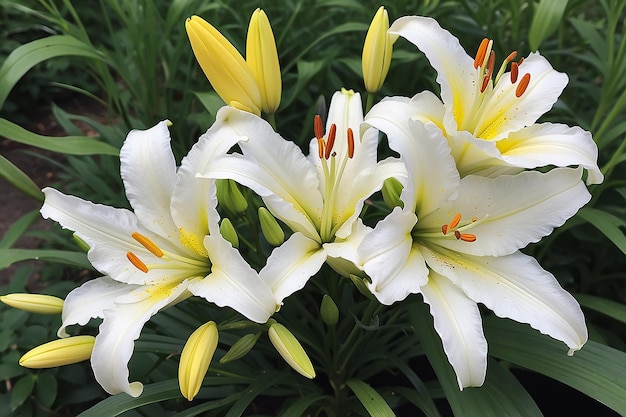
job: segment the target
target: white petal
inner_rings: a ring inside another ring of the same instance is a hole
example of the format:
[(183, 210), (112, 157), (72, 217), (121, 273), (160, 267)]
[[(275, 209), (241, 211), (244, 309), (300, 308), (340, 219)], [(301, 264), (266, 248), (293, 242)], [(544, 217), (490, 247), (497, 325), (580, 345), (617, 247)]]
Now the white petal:
[(134, 397), (140, 396), (144, 386), (139, 382), (128, 383), (129, 370), (127, 366), (134, 349), (134, 342), (139, 336), (144, 324), (155, 314), (160, 310), (181, 300), (190, 294), (186, 291), (187, 281), (178, 285), (166, 284), (159, 286), (143, 286), (128, 293), (123, 303), (118, 299), (113, 307), (104, 311), (104, 319), (99, 329), (91, 359), (92, 366), (97, 381), (108, 393), (113, 394), (124, 392)]
[(323, 244), (328, 257), (326, 261), (331, 268), (344, 277), (349, 277), (351, 274), (359, 276), (363, 276), (363, 262), (358, 253), (358, 248), (365, 237), (373, 230), (371, 227), (364, 225), (361, 219), (357, 218), (353, 223), (348, 236), (344, 239), (337, 239), (333, 242)]
[(232, 247), (230, 243), (218, 235), (205, 237), (205, 245), (210, 254), (212, 263), (211, 273), (207, 277), (195, 281), (189, 285), (189, 291), (195, 295), (200, 296), (221, 307), (227, 306), (234, 309), (249, 319), (263, 324), (276, 311), (277, 303), (269, 287), (261, 280), (259, 276), (245, 261), (237, 250)]
[(495, 143), (502, 154), (502, 158), (509, 164), (525, 168), (533, 168), (551, 165), (563, 167), (571, 165), (580, 165), (587, 169), (589, 173), (586, 184), (600, 184), (603, 180), (603, 176), (597, 165), (598, 149), (590, 133), (578, 127), (571, 127), (560, 124), (545, 123), (530, 126), (512, 133), (506, 138)]
[(294, 233), (291, 237), (280, 246), (274, 250), (268, 259), (265, 267), (263, 267), (259, 274), (261, 278), (272, 290), (278, 303), (282, 303), (285, 298), (304, 287), (309, 278), (319, 271), (326, 259), (327, 255), (323, 247), (317, 242), (299, 233)]
[(148, 130), (134, 130), (129, 133), (120, 152), (120, 169), (126, 192), (127, 197), (134, 211), (146, 229), (164, 237), (171, 235), (177, 230), (173, 223), (170, 212), (170, 201), (174, 187), (177, 181), (175, 160), (170, 145), (170, 136), (167, 126), (167, 121), (163, 121)]
[(431, 65), (438, 72), (437, 81), (441, 87), (441, 95), (446, 107), (453, 112), (455, 120), (462, 126), (467, 114), (472, 107), (476, 90), (474, 86), (476, 70), (473, 65), (473, 60), (461, 46), (457, 38), (444, 29), (432, 18), (416, 16), (406, 16), (397, 19), (391, 26), (388, 33), (400, 35), (415, 45), (425, 54)]
[(58, 337), (67, 337), (68, 335), (65, 330), (67, 326), (77, 324), (82, 326), (88, 323), (91, 318), (103, 318), (103, 311), (113, 306), (114, 302), (120, 295), (125, 294), (139, 287), (138, 285), (133, 285), (117, 282), (106, 276), (88, 281), (79, 287), (71, 291), (64, 300), (62, 315), (62, 324), (58, 331)]
[(422, 287), (421, 291), (425, 301), (430, 305), (430, 312), (434, 319), (434, 326), (442, 341), (444, 350), (456, 374), (460, 389), (467, 387), (481, 386), (485, 379), (487, 363), (487, 343), (482, 330), (482, 321), (478, 307), (475, 302), (470, 299), (456, 286), (443, 276), (431, 271), (428, 284)]
[[(547, 173), (528, 171), (515, 175), (503, 175), (494, 179), (475, 176), (469, 176), (462, 179), (458, 198), (445, 203), (436, 211), (419, 221), (415, 229), (418, 235), (420, 231), (432, 233), (426, 239), (430, 242), (463, 253), (484, 256), (498, 256), (510, 254), (530, 243), (536, 242), (560, 226), (590, 200), (590, 195), (581, 179), (581, 169), (557, 168)], [(462, 214), (462, 222), (469, 221), (474, 217), (478, 220), (467, 228), (467, 232), (476, 235), (476, 241), (470, 242), (455, 239), (450, 232), (446, 237), (440, 232), (442, 224), (448, 224), (457, 213)], [(439, 234), (432, 232), (439, 230)]]
[(460, 257), (451, 252), (433, 247), (423, 252), (430, 267), (449, 278), (467, 294), (472, 300), (482, 303), (501, 317), (510, 318), (519, 322), (527, 323), (542, 333), (564, 342), (572, 351), (580, 349), (587, 339), (587, 331), (583, 314), (578, 303), (567, 291), (563, 290), (553, 275), (542, 269), (535, 259), (519, 252), (504, 257), (479, 257), (467, 255)]

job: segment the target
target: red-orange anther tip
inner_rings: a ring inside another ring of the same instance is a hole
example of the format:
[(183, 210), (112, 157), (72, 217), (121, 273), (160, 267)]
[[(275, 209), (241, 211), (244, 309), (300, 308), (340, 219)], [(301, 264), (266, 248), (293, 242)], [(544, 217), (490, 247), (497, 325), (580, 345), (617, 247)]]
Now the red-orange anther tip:
[(475, 69), (479, 68), (482, 64), (484, 60), (489, 42), (489, 38), (484, 38), (481, 42), (481, 43), (477, 51), (477, 53), (474, 62), (474, 67)]
[(329, 159), (330, 158), (332, 149), (333, 149), (336, 136), (336, 126), (333, 122), (330, 127), (325, 148), (325, 159)]
[(448, 225), (449, 230), (450, 229), (453, 229), (457, 227), (462, 217), (460, 213), (457, 213), (452, 220)]
[(514, 62), (512, 63), (511, 64), (511, 70), (510, 75), (511, 83), (514, 84), (517, 80), (519, 72), (518, 67), (519, 69), (519, 67), (518, 63)]
[(508, 62), (512, 62), (513, 60), (517, 55), (517, 51), (514, 51), (510, 53), (505, 60), (508, 64)]
[(485, 75), (485, 76), (483, 79), (483, 81), (480, 92), (482, 93), (486, 90), (490, 80), (491, 80), (490, 76), (489, 75)]
[(348, 128), (347, 131), (348, 151), (348, 156), (349, 158), (353, 158), (354, 154), (354, 147), (355, 149), (354, 142), (354, 136), (352, 128)]
[(323, 159), (325, 154), (324, 149), (324, 139), (322, 138), (317, 138), (318, 146), (318, 155), (320, 159)]
[(316, 138), (319, 139), (323, 137), (324, 133), (323, 125), (322, 120), (320, 115), (315, 115), (314, 122), (314, 133)]
[(531, 77), (529, 73), (526, 73), (521, 79), (518, 84), (515, 93), (517, 98), (521, 97), (524, 93), (528, 87), (530, 80)]
[(459, 237), (460, 240), (467, 242), (472, 242), (476, 241), (477, 238), (476, 235), (467, 233), (461, 233)]
[(442, 233), (443, 235), (447, 235), (448, 227), (449, 226), (445, 224), (441, 226)]
[(524, 57), (521, 57), (523, 58), (519, 58), (521, 59), (517, 62), (518, 66), (521, 66), (524, 61)]
[(132, 252), (127, 252), (126, 256), (127, 258), (136, 268), (145, 273), (148, 273), (148, 267)]
[(495, 52), (491, 50), (490, 55), (488, 61), (487, 67), (488, 71), (488, 75), (491, 79), (491, 75), (493, 74), (493, 71), (495, 63)]
[(457, 230), (455, 230), (454, 233), (454, 235), (458, 241), (461, 237), (461, 233)]

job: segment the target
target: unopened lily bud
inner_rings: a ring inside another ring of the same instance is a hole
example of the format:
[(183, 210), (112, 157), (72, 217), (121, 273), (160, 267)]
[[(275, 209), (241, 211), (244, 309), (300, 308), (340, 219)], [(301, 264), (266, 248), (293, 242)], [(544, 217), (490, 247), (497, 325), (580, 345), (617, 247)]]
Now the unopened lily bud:
[(73, 238), (79, 248), (85, 252), (87, 252), (90, 250), (90, 246), (81, 238), (75, 233), (73, 234)]
[(350, 274), (349, 277), (359, 292), (366, 297), (371, 300), (375, 300), (374, 296), (368, 287), (367, 283), (365, 282), (365, 278), (356, 275)]
[(272, 214), (264, 207), (260, 207), (258, 210), (258, 215), (261, 228), (263, 234), (268, 243), (273, 246), (277, 246), (281, 245), (284, 241), (284, 232)]
[(315, 373), (311, 361), (301, 345), (292, 333), (284, 326), (271, 319), (268, 334), (270, 340), (278, 352), (289, 365), (300, 374), (310, 379), (314, 379)]
[(220, 205), (224, 206), (228, 211), (234, 214), (240, 214), (246, 211), (248, 207), (248, 203), (246, 199), (243, 195), (238, 185), (235, 181), (228, 179), (216, 179), (217, 197)]
[(178, 376), (180, 389), (183, 396), (190, 401), (198, 394), (204, 378), (208, 370), (210, 363), (218, 344), (218, 331), (215, 322), (211, 321), (201, 326), (191, 334), (184, 347), (180, 359)]
[(381, 191), (383, 199), (387, 206), (392, 209), (396, 206), (403, 207), (403, 203), (400, 198), (401, 193), (403, 189), (403, 186), (400, 181), (393, 177), (388, 177), (384, 182)]
[(238, 359), (246, 355), (254, 346), (260, 337), (261, 333), (255, 334), (247, 334), (245, 335), (232, 345), (232, 346), (220, 360), (220, 364), (224, 364)]
[(25, 354), (20, 358), (19, 363), (23, 367), (35, 369), (50, 368), (67, 365), (80, 362), (89, 359), (93, 350), (95, 341), (95, 337), (91, 336), (74, 336), (49, 342), (32, 349)]
[(231, 222), (228, 218), (224, 218), (220, 225), (220, 234), (235, 248), (239, 248), (239, 241), (237, 233), (234, 227)]
[(330, 326), (334, 326), (338, 323), (339, 311), (337, 306), (331, 297), (327, 294), (325, 294), (322, 300), (320, 310), (320, 314), (322, 319), (326, 325)]
[(195, 56), (203, 71), (216, 92), (226, 103), (245, 111), (260, 115), (261, 103), (261, 94), (255, 78), (243, 57), (231, 43), (216, 29), (203, 19), (197, 16), (186, 19), (185, 27)]
[(246, 50), (246, 61), (257, 82), (261, 94), (262, 106), (262, 112), (269, 114), (274, 113), (279, 106), (282, 92), (280, 68), (275, 40), (270, 23), (267, 16), (263, 10), (257, 8), (251, 17), (247, 35)]
[(388, 34), (389, 24), (388, 13), (382, 5), (378, 10), (373, 19), (368, 30), (363, 47), (362, 60), (362, 68), (365, 86), (368, 92), (373, 93), (379, 91), (383, 84), (388, 72), (390, 65), (392, 53), (392, 49), (395, 38)]
[(12, 307), (33, 313), (44, 314), (61, 314), (63, 306), (64, 300), (55, 296), (23, 293), (14, 293), (0, 296), (0, 302), (8, 305)]

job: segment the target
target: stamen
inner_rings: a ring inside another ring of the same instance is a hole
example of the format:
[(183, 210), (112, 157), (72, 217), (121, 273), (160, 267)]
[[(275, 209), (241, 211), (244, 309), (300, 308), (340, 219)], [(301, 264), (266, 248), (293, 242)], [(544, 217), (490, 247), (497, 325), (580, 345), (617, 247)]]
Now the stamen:
[(327, 138), (327, 140), (325, 148), (325, 159), (329, 159), (331, 155), (332, 148), (333, 148), (336, 136), (336, 126), (333, 122), (330, 127)]
[(317, 138), (318, 146), (318, 155), (320, 159), (323, 159), (324, 157), (325, 152), (324, 151), (324, 147), (325, 143), (323, 138), (319, 137), (321, 138)]
[(460, 233), (459, 239), (466, 242), (473, 242), (477, 240), (477, 239), (476, 235), (467, 233)]
[(522, 57), (518, 62), (518, 66), (521, 66), (524, 61), (524, 57)]
[(495, 62), (495, 52), (493, 51), (491, 51), (489, 57), (487, 68), (488, 71), (487, 74), (491, 79), (491, 77), (493, 73)]
[(481, 66), (484, 60), (489, 42), (489, 38), (484, 38), (481, 42), (476, 55), (474, 63), (474, 68), (477, 69)]
[(486, 89), (489, 83), (490, 79), (489, 75), (485, 75), (483, 79), (483, 81), (480, 92), (483, 93)]
[(353, 132), (351, 128), (348, 128), (347, 132), (348, 148), (348, 156), (350, 159), (353, 158), (354, 154), (354, 136)]
[(521, 79), (516, 89), (515, 94), (517, 98), (521, 97), (526, 90), (529, 84), (530, 80), (531, 77), (529, 73), (526, 73)]
[(517, 55), (517, 51), (514, 51), (510, 53), (505, 60), (508, 63), (513, 61), (513, 60)]
[(323, 126), (322, 119), (320, 115), (315, 115), (314, 120), (314, 133), (316, 138), (319, 139), (323, 137), (324, 131)]
[(447, 235), (448, 227), (448, 226), (449, 225), (445, 224), (441, 226), (442, 233), (443, 235)]
[(515, 62), (512, 62), (511, 65), (511, 70), (510, 75), (511, 79), (511, 83), (514, 84), (517, 80), (519, 72), (518, 67), (519, 69), (519, 64)]
[(157, 257), (160, 258), (164, 256), (163, 252), (152, 240), (138, 232), (131, 233), (132, 238), (136, 240), (139, 243), (145, 248)]
[(448, 229), (454, 229), (459, 223), (462, 217), (460, 213), (457, 213), (450, 223), (448, 225)]
[(148, 267), (132, 252), (127, 252), (126, 256), (127, 258), (136, 268), (145, 273), (148, 273)]

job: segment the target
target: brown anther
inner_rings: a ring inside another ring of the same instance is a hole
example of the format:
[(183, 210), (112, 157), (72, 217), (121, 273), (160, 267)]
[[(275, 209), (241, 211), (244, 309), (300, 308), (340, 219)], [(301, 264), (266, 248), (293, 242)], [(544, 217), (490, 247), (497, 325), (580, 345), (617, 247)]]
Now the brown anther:
[(516, 97), (518, 98), (522, 96), (526, 90), (530, 82), (531, 77), (529, 73), (526, 73), (521, 79), (518, 84), (515, 93)]
[(152, 240), (138, 232), (131, 233), (132, 238), (142, 245), (146, 249), (156, 256), (156, 257), (160, 258), (164, 255), (162, 251)]
[(524, 60), (524, 57), (522, 57), (517, 63), (519, 68), (520, 65), (521, 66)]
[(454, 235), (458, 241), (461, 237), (461, 233), (457, 230), (455, 230), (454, 233)]
[(510, 53), (505, 60), (508, 63), (512, 62), (513, 60), (517, 55), (517, 51), (514, 51)]
[(317, 138), (318, 148), (318, 155), (320, 159), (323, 159), (325, 154), (324, 149), (324, 147), (325, 143), (323, 138)]
[(481, 43), (478, 49), (474, 62), (474, 68), (477, 69), (482, 65), (485, 57), (489, 42), (489, 38), (484, 38), (481, 42)]
[(486, 90), (490, 80), (491, 80), (490, 76), (489, 75), (485, 75), (483, 79), (483, 81), (480, 92), (482, 93)]
[(315, 115), (314, 122), (314, 133), (316, 138), (319, 139), (323, 137), (324, 133), (323, 125), (321, 116), (319, 115)]
[(336, 136), (336, 126), (333, 122), (330, 127), (327, 138), (327, 140), (325, 148), (325, 159), (329, 159), (331, 155), (332, 148), (333, 148)]
[(457, 227), (462, 217), (460, 213), (457, 213), (452, 220), (448, 225), (448, 229), (453, 229)]
[(477, 238), (476, 235), (467, 233), (461, 233), (458, 239), (459, 239), (466, 242), (472, 242), (476, 241)]
[(517, 80), (519, 72), (518, 67), (519, 69), (519, 67), (518, 63), (512, 61), (511, 66), (510, 79), (512, 84), (514, 84)]
[(148, 267), (132, 252), (127, 252), (126, 256), (127, 258), (136, 268), (145, 273), (148, 273)]
[(352, 128), (348, 128), (347, 131), (348, 151), (348, 156), (350, 159), (353, 158), (354, 154), (354, 136)]
[(442, 233), (443, 235), (447, 235), (448, 227), (448, 226), (449, 225), (445, 224), (441, 226)]
[(490, 55), (488, 60), (487, 69), (487, 74), (491, 79), (491, 77), (493, 73), (495, 62), (495, 52), (491, 50)]

